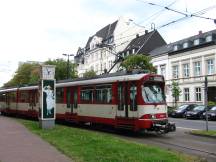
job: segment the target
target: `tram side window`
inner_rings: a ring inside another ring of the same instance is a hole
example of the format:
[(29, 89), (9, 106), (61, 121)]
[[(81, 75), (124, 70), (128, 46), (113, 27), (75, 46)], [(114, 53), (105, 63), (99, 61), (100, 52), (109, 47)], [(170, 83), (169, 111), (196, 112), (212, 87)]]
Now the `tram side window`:
[(63, 103), (64, 99), (64, 88), (57, 88), (56, 91), (56, 103)]
[(6, 94), (5, 93), (1, 93), (0, 96), (0, 102), (4, 101), (5, 103), (6, 99)]
[(112, 101), (112, 94), (111, 85), (99, 85), (97, 86), (96, 87), (95, 101), (97, 102), (104, 103), (111, 103)]
[(29, 95), (28, 91), (21, 91), (20, 94), (20, 102), (26, 103), (29, 102)]
[(9, 96), (11, 102), (16, 102), (16, 92), (11, 92), (10, 91)]
[(78, 105), (77, 101), (78, 99), (78, 95), (77, 88), (74, 88), (74, 108), (76, 109)]
[(130, 89), (130, 110), (133, 111), (137, 111), (137, 100), (136, 102), (137, 94), (137, 88), (135, 84), (136, 83), (132, 83)]
[(93, 101), (93, 88), (91, 87), (84, 87), (83, 89), (82, 87), (81, 94), (81, 100), (84, 102), (92, 103)]

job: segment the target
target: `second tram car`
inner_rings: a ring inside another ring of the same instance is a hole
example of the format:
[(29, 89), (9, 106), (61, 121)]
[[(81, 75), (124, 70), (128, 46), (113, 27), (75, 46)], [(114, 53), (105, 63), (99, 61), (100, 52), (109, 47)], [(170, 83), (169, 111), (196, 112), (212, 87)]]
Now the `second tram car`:
[[(164, 88), (165, 84), (163, 76), (152, 74), (123, 74), (119, 75), (115, 74), (116, 75), (108, 75), (98, 78), (61, 81), (56, 83), (56, 120), (60, 120), (69, 121), (77, 123), (85, 123), (111, 125), (116, 128), (129, 129), (135, 131), (139, 131), (143, 130), (165, 132), (175, 131), (175, 125), (168, 122), (167, 107), (165, 100), (165, 95)], [(29, 86), (25, 87), (2, 89), (0, 91), (0, 110), (2, 114), (9, 115), (37, 118), (39, 110), (39, 99), (38, 86)]]

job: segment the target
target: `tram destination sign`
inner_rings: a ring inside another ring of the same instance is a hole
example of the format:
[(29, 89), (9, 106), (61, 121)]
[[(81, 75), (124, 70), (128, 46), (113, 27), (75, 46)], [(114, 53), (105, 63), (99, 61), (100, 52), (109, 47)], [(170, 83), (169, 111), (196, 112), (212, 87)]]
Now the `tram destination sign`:
[(163, 77), (161, 76), (150, 76), (149, 79), (151, 81), (164, 81)]

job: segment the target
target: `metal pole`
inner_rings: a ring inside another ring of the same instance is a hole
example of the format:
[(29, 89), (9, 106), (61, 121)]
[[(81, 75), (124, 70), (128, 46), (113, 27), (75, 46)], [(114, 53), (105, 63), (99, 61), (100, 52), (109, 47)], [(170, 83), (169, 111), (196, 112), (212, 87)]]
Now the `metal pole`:
[(67, 79), (69, 79), (69, 56), (71, 55), (66, 55), (68, 56), (67, 65)]
[(67, 62), (67, 79), (69, 79), (70, 75), (69, 76), (70, 69), (69, 58), (70, 56), (74, 56), (74, 54), (61, 54), (68, 57)]
[(208, 104), (208, 95), (207, 97), (208, 91), (208, 83), (207, 76), (205, 76), (205, 85), (204, 90), (205, 96), (204, 94), (205, 98), (205, 101), (204, 99), (205, 103), (206, 111), (205, 111), (206, 125), (206, 131), (208, 131), (208, 112), (207, 108)]

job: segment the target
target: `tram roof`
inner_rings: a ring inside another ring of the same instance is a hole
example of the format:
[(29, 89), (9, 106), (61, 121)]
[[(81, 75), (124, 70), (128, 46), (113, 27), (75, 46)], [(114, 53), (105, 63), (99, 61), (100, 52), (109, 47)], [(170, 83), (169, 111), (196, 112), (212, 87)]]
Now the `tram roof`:
[[(145, 76), (145, 75), (149, 75), (146, 73), (140, 73), (136, 71), (131, 73), (130, 74), (125, 72), (126, 71), (122, 71), (120, 72), (100, 75), (92, 78), (79, 78), (71, 80), (65, 80), (57, 81), (56, 86), (57, 87), (71, 86), (80, 85), (89, 85), (96, 84), (111, 83), (117, 81), (131, 81), (138, 80)], [(18, 90), (16, 89), (23, 90), (27, 90), (38, 89), (38, 85), (31, 85), (33, 86), (18, 87), (10, 88), (0, 89), (0, 93), (8, 92), (12, 92)]]
[(70, 81), (66, 82), (60, 82), (56, 84), (56, 87), (73, 86), (74, 85), (89, 85), (96, 84), (111, 83), (117, 81), (131, 81), (138, 80), (142, 78), (146, 75), (149, 75), (147, 74), (142, 74), (144, 73), (140, 74), (126, 75), (111, 76), (105, 77), (92, 78), (79, 80)]

